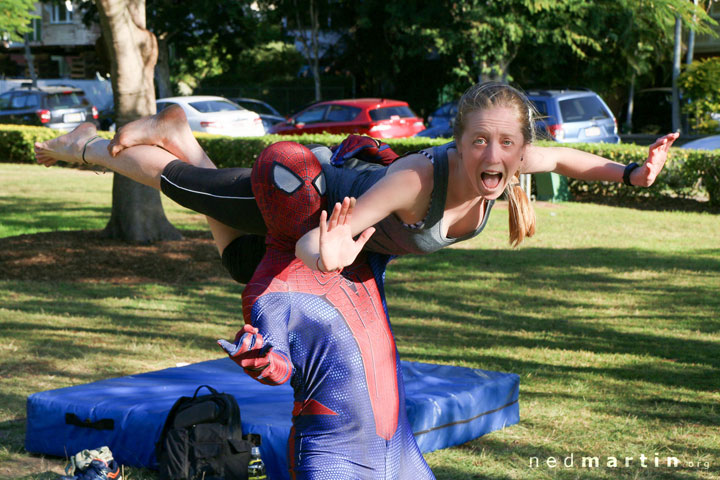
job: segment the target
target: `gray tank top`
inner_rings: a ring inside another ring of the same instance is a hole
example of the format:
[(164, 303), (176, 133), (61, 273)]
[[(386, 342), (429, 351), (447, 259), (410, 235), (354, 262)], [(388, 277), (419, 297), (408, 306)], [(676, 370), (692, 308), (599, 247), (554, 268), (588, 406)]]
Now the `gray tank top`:
[[(375, 225), (376, 231), (365, 246), (366, 250), (389, 255), (420, 254), (431, 253), (454, 243), (475, 237), (485, 228), (494, 200), (487, 202), (483, 220), (476, 230), (458, 238), (448, 238), (442, 234), (442, 221), (446, 202), (449, 174), (449, 166), (447, 152), (449, 148), (454, 148), (456, 144), (452, 142), (432, 149), (434, 183), (428, 212), (421, 224), (411, 226), (404, 223), (393, 213)], [(386, 174), (387, 168), (374, 165), (361, 171), (329, 166), (322, 166), (327, 178), (328, 194), (328, 209), (346, 196), (359, 197)]]

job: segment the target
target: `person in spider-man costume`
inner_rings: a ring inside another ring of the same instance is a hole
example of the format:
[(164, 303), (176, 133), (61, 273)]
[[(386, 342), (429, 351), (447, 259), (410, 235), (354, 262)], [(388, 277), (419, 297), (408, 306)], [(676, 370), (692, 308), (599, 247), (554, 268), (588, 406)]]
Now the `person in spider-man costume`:
[(252, 170), (252, 187), (268, 229), (266, 254), (243, 292), (243, 314), (246, 323), (236, 336), (234, 344), (220, 339), (219, 344), (250, 376), (265, 384), (278, 385), (290, 381), (294, 391), (293, 425), (289, 441), (290, 476), (295, 479), (330, 480), (375, 480), (384, 479), (421, 480), (434, 478), (418, 448), (406, 415), (404, 391), (399, 359), (386, 311), (382, 281), (388, 257), (369, 253), (341, 272), (324, 273), (307, 268), (293, 253), (297, 239), (318, 224), (321, 211), (326, 208), (324, 175), (317, 159), (305, 146), (292, 142), (281, 142), (268, 147), (260, 156)]

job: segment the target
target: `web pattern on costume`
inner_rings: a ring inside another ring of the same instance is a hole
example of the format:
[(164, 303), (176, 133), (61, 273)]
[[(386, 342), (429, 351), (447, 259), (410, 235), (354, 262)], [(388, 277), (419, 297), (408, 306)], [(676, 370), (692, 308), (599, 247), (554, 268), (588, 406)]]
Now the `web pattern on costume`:
[[(316, 187), (318, 176), (322, 175), (322, 169), (312, 153), (306, 147), (294, 142), (278, 142), (265, 149), (254, 165), (251, 175), (252, 189), (268, 229), (273, 225), (273, 234), (265, 241), (281, 250), (292, 250), (296, 241), (306, 232), (317, 226), (320, 211), (326, 207), (325, 198), (321, 196)], [(290, 194), (278, 189), (272, 170), (278, 166), (295, 174), (300, 184), (299, 188)], [(307, 161), (311, 157), (315, 162)]]
[[(303, 197), (292, 198), (289, 203), (310, 200), (313, 219), (309, 222), (294, 216), (303, 209), (294, 207), (294, 215), (269, 216), (265, 213), (280, 210), (286, 200), (271, 183), (271, 169), (265, 164), (279, 158), (287, 165), (302, 163), (296, 173), (306, 181), (304, 188), (309, 186), (316, 173), (312, 158), (307, 158), (293, 146), (269, 146), (289, 150), (296, 156), (284, 156), (284, 151), (260, 157), (253, 172), (253, 188), (268, 226), (268, 250), (243, 294), (243, 312), (246, 322), (255, 326), (276, 351), (291, 359), (293, 369), (290, 381), (294, 391), (293, 427), (289, 441), (289, 460), (292, 478), (318, 480), (377, 480), (389, 478), (404, 480), (422, 480), (434, 478), (417, 447), (407, 418), (400, 363), (385, 307), (383, 289), (383, 274), (387, 257), (372, 255), (337, 273), (324, 274), (308, 268), (294, 256), (294, 235), (301, 235), (305, 224), (317, 225), (319, 213), (313, 211), (322, 199)], [(291, 195), (306, 194), (298, 190)], [(270, 208), (263, 202), (273, 202)]]

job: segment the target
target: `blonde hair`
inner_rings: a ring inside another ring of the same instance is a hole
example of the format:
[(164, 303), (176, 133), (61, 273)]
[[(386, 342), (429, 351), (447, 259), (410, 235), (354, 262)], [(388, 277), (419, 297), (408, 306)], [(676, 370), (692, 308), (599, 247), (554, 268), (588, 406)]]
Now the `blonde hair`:
[[(535, 123), (536, 111), (525, 95), (517, 89), (506, 84), (495, 82), (488, 82), (475, 85), (467, 90), (460, 99), (454, 126), (454, 134), (455, 140), (458, 145), (466, 127), (467, 118), (471, 113), (494, 107), (505, 107), (513, 109), (517, 112), (518, 119), (525, 144), (531, 144), (535, 139)], [(512, 246), (516, 247), (527, 237), (531, 237), (535, 232), (535, 212), (525, 192), (520, 185), (517, 171), (507, 183), (505, 192), (509, 205), (509, 240)]]

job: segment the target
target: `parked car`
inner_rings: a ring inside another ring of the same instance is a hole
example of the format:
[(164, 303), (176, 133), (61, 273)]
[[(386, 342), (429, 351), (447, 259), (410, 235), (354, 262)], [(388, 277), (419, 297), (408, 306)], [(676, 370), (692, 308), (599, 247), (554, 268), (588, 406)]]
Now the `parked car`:
[(426, 129), (416, 134), (417, 137), (438, 138), (453, 138), (453, 132), (454, 122), (457, 112), (457, 102), (449, 102), (442, 105), (438, 108), (430, 115), (428, 117), (428, 125)]
[(444, 104), (434, 111), (428, 118), (428, 129), (434, 127), (451, 126), (454, 122), (457, 113), (458, 101), (450, 102)]
[(287, 135), (307, 133), (319, 133), (323, 132), (343, 134), (365, 134), (377, 138), (395, 138), (410, 137), (425, 129), (423, 121), (410, 108), (406, 102), (397, 100), (374, 98), (361, 98), (318, 102), (304, 109), (287, 120), (273, 126), (269, 133), (283, 134)]
[(682, 145), (680, 148), (688, 149), (709, 150), (720, 150), (720, 135), (714, 135), (712, 136), (705, 137), (691, 141)]
[[(672, 131), (672, 88), (652, 88), (639, 90), (634, 96), (633, 104), (632, 127), (630, 131), (634, 133), (658, 135)], [(627, 121), (627, 104), (624, 104), (618, 117), (621, 126), (625, 129)]]
[(537, 127), (547, 133), (548, 138), (559, 142), (570, 143), (581, 142), (594, 143), (598, 142), (619, 143), (617, 122), (612, 112), (602, 99), (594, 91), (577, 89), (552, 90), (528, 90), (527, 95), (541, 115), (541, 119), (537, 122)]
[(246, 109), (257, 113), (261, 118), (267, 132), (275, 124), (285, 121), (285, 118), (272, 106), (264, 101), (248, 98), (232, 98), (231, 100)]
[(98, 115), (98, 119), (99, 129), (107, 131), (114, 132), (116, 128), (116, 124), (115, 115), (114, 105), (110, 105), (109, 107), (100, 110)]
[(43, 126), (55, 129), (71, 130), (86, 121), (92, 122), (97, 125), (98, 111), (87, 98), (83, 90), (74, 87), (58, 86), (32, 87), (28, 86), (11, 90), (0, 95), (0, 123)]
[(452, 138), (454, 134), (453, 124), (445, 124), (443, 125), (433, 126), (425, 129), (415, 135), (416, 137), (437, 138)]
[(236, 137), (245, 136), (261, 136), (266, 133), (260, 116), (256, 113), (248, 110), (222, 97), (212, 96), (183, 96), (163, 98), (156, 101), (157, 111), (159, 112), (173, 104), (179, 105), (184, 111), (191, 129), (195, 131)]

